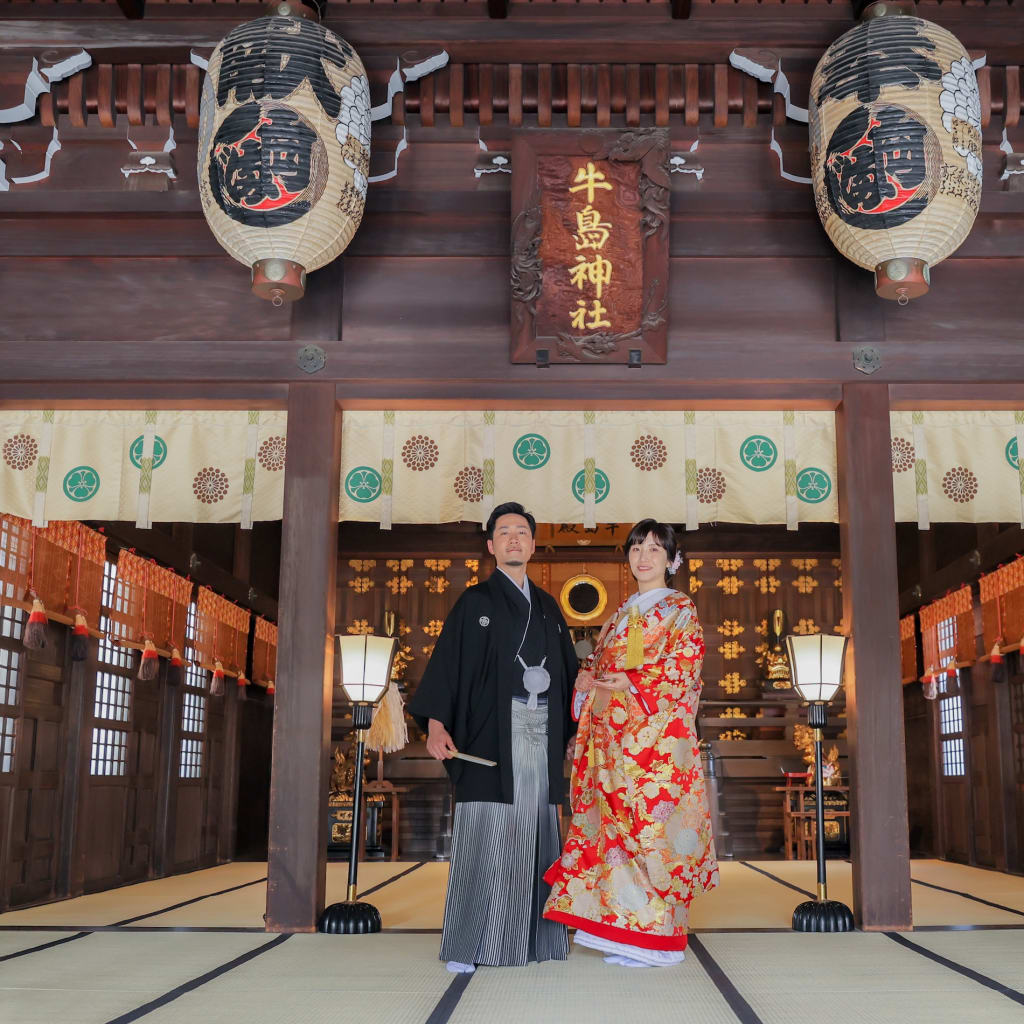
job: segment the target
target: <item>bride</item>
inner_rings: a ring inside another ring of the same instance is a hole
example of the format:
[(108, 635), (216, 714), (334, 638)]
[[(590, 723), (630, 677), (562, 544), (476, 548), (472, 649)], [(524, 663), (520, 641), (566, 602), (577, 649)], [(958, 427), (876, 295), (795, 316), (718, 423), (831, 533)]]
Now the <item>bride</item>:
[(580, 721), (574, 750), (571, 791), (572, 818), (562, 855), (544, 876), (552, 888), (543, 916), (576, 928), (576, 943), (604, 952), (606, 962), (635, 967), (673, 965), (683, 960), (691, 899), (717, 886), (719, 876), (695, 729), (704, 645), (692, 599), (668, 585), (682, 562), (672, 527), (647, 518), (632, 529), (625, 548), (638, 589), (603, 626), (594, 652), (577, 676), (573, 714)]

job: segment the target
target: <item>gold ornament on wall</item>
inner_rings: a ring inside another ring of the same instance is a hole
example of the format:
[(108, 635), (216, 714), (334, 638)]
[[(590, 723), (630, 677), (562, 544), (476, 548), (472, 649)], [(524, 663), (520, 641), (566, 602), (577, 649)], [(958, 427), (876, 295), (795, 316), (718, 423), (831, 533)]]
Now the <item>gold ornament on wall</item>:
[(722, 636), (729, 637), (734, 637), (740, 635), (745, 631), (745, 627), (737, 620), (731, 619), (725, 619), (722, 623), (720, 629)]
[(742, 678), (738, 672), (733, 671), (724, 674), (721, 683), (722, 688), (730, 695), (734, 695), (738, 693), (747, 686), (746, 680)]
[(729, 640), (718, 647), (718, 652), (722, 654), (724, 660), (735, 660), (739, 658), (741, 654), (746, 653), (746, 648), (738, 642), (734, 640)]
[(347, 628), (347, 633), (354, 635), (370, 635), (374, 633), (374, 629), (366, 619), (355, 619)]
[(348, 581), (348, 586), (358, 594), (368, 593), (375, 585), (373, 581), (370, 577), (362, 576), (358, 576)]
[(799, 575), (792, 581), (792, 585), (802, 594), (811, 594), (818, 586), (818, 581), (813, 576), (807, 575)]

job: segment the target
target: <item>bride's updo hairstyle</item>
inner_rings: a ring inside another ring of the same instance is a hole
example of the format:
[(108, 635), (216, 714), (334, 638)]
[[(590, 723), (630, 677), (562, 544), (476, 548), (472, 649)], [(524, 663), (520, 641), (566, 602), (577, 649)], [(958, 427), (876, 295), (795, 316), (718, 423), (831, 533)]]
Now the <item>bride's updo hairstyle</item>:
[[(649, 535), (653, 535), (656, 542), (666, 553), (669, 563), (665, 573), (666, 586), (670, 586), (674, 573), (673, 564), (681, 554), (678, 550), (675, 532), (671, 525), (648, 518), (637, 523), (632, 529), (626, 541), (625, 548), (627, 555), (634, 545), (642, 545)], [(675, 571), (679, 570), (677, 565)]]

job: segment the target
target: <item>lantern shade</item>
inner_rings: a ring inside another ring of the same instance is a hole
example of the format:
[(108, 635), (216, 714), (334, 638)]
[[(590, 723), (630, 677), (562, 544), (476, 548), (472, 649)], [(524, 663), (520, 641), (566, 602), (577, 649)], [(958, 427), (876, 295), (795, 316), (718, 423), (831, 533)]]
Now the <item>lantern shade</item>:
[(203, 212), (216, 238), (231, 256), (253, 269), (253, 291), (277, 304), (303, 295), (306, 273), (329, 263), (346, 248), (361, 220), (368, 183), (371, 118), (367, 74), (357, 54), (347, 42), (312, 20), (276, 14), (242, 24), (226, 35), (211, 56), (202, 95), (198, 141), (198, 181)]
[(794, 686), (803, 700), (810, 702), (830, 702), (842, 685), (845, 651), (847, 640), (845, 636), (819, 634), (807, 635), (789, 635), (786, 639)]
[(338, 641), (341, 664), (341, 683), (346, 695), (352, 703), (377, 703), (383, 695), (390, 681), (393, 661), (397, 646), (397, 638), (369, 635), (338, 635)]
[(817, 212), (834, 246), (854, 264), (875, 271), (878, 294), (904, 303), (929, 289), (931, 268), (955, 251), (969, 232), (980, 206), (982, 173), (980, 97), (973, 64), (961, 43), (944, 28), (892, 8), (892, 12), (867, 19), (836, 40), (821, 58), (812, 78), (808, 115), (812, 178)]

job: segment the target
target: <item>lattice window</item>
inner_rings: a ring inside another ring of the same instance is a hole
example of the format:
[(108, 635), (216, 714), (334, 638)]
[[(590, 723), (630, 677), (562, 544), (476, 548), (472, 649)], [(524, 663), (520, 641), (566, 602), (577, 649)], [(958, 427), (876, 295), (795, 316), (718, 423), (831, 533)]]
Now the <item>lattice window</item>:
[(100, 618), (100, 629), (103, 634), (98, 643), (98, 661), (117, 669), (131, 670), (135, 658), (132, 649), (124, 647), (107, 639), (107, 632), (110, 628), (110, 622), (105, 610), (117, 608), (119, 603), (123, 604), (123, 593), (117, 585), (116, 564), (107, 560), (104, 569), (103, 592), (102, 604), (104, 611)]
[(0, 716), (0, 773), (9, 773), (13, 771), (14, 765), (16, 726), (16, 719), (12, 717)]
[(203, 741), (186, 737), (181, 740), (181, 750), (179, 772), (180, 778), (200, 778), (202, 773)]
[(949, 777), (965, 776), (964, 743), (962, 738), (942, 740), (942, 755), (943, 775)]
[(183, 699), (182, 732), (203, 735), (205, 726), (206, 697), (190, 692), (184, 692)]
[(130, 719), (131, 681), (129, 677), (100, 670), (97, 674), (95, 689), (94, 718), (127, 723)]
[[(22, 638), (22, 627), (24, 619), (24, 613), (21, 609), (8, 605), (1, 605), (0, 610), (0, 637), (6, 638), (16, 641)], [(13, 598), (14, 586), (10, 583), (0, 583), (0, 590), (5, 598)]]
[(960, 696), (952, 696), (941, 699), (939, 707), (942, 761), (943, 775), (948, 777), (965, 776), (965, 767), (964, 740), (963, 736), (964, 728), (962, 700)]
[(940, 657), (944, 662), (950, 657), (956, 657), (957, 641), (957, 621), (955, 615), (940, 621), (937, 625), (937, 633), (938, 649)]
[(92, 733), (92, 744), (90, 764), (90, 774), (94, 776), (122, 776), (126, 774), (127, 756), (127, 733), (121, 730), (95, 727)]
[(186, 670), (182, 706), (179, 777), (197, 779), (202, 776), (205, 726), (206, 722), (208, 673), (197, 664), (193, 645), (197, 626), (197, 605), (193, 602), (189, 606), (186, 624), (186, 644), (187, 656), (190, 662)]
[(13, 705), (17, 703), (18, 693), (19, 673), (21, 658), (20, 652), (0, 646), (0, 705)]

